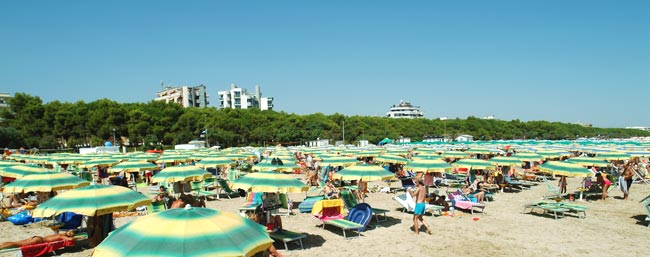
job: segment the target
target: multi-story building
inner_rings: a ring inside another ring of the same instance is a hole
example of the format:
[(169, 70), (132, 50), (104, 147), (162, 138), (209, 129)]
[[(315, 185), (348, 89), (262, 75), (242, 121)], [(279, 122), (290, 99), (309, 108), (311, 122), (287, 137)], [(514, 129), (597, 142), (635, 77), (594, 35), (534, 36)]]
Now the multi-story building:
[(230, 90), (224, 91), (219, 91), (218, 93), (220, 101), (220, 108), (228, 108), (241, 109), (258, 108), (262, 110), (273, 110), (273, 97), (262, 97), (259, 85), (255, 85), (255, 91), (253, 94), (249, 94), (247, 90), (242, 88), (237, 87), (235, 84), (231, 84)]
[(160, 101), (172, 102), (177, 103), (181, 105), (186, 108), (189, 107), (199, 107), (203, 108), (208, 106), (208, 95), (206, 90), (206, 86), (202, 85), (192, 87), (188, 86), (183, 86), (177, 87), (165, 86), (163, 90), (159, 92), (157, 92), (155, 100)]
[(0, 93), (0, 109), (4, 108), (8, 108), (9, 107), (8, 100), (9, 98), (13, 98), (12, 97), (10, 94), (6, 93)]
[(413, 106), (410, 102), (406, 101), (400, 101), (399, 105), (394, 105), (390, 108), (389, 112), (386, 113), (386, 117), (395, 118), (419, 118), (424, 117), (424, 113), (421, 111), (419, 106)]

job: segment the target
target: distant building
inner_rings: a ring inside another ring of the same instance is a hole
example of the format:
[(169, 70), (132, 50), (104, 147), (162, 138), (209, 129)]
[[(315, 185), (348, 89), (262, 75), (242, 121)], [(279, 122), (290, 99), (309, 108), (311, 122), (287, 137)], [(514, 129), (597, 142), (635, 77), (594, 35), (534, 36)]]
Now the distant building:
[(635, 129), (647, 131), (650, 131), (650, 127), (636, 126), (633, 126), (629, 127), (624, 127), (627, 129)]
[(242, 88), (237, 87), (235, 84), (231, 84), (230, 90), (218, 92), (220, 104), (220, 108), (228, 108), (241, 109), (258, 108), (261, 110), (273, 110), (273, 97), (262, 97), (259, 85), (255, 85), (255, 91), (253, 94), (249, 94), (247, 90)]
[(470, 142), (474, 141), (473, 136), (469, 135), (461, 135), (455, 138), (455, 140), (459, 142)]
[(306, 144), (307, 147), (328, 147), (329, 145), (329, 140), (327, 139), (321, 139), (319, 138), (316, 140), (307, 141)]
[(413, 106), (410, 102), (406, 101), (400, 101), (400, 103), (396, 105), (391, 106), (390, 110), (386, 113), (386, 117), (393, 118), (419, 118), (424, 117), (424, 113), (421, 111), (419, 106)]
[(487, 115), (489, 116), (485, 116), (481, 119), (488, 120), (494, 120), (495, 118), (495, 116), (493, 115)]
[(442, 142), (447, 142), (447, 139), (443, 136), (428, 136), (421, 141), (427, 143)]
[(9, 108), (8, 100), (13, 97), (10, 94), (6, 93), (0, 93), (0, 109), (5, 108)]
[(165, 86), (164, 89), (156, 94), (156, 101), (164, 101), (168, 103), (173, 102), (181, 105), (186, 108), (189, 107), (196, 107), (203, 108), (207, 107), (209, 103), (206, 88), (203, 84), (195, 87), (185, 86), (177, 87)]
[(590, 123), (586, 123), (578, 121), (579, 122), (573, 123), (584, 127), (592, 127), (592, 124)]

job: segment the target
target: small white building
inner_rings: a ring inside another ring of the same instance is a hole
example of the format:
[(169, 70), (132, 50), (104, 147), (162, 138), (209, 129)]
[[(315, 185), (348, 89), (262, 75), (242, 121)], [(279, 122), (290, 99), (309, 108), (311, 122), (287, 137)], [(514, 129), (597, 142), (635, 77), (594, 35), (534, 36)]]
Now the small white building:
[(237, 87), (235, 84), (231, 84), (230, 90), (218, 92), (220, 104), (220, 108), (246, 109), (253, 108), (258, 108), (261, 110), (273, 110), (273, 97), (262, 97), (262, 94), (259, 85), (255, 85), (255, 91), (253, 94), (249, 94), (247, 90), (242, 88)]
[(455, 140), (459, 142), (470, 142), (474, 141), (473, 136), (469, 135), (461, 135), (455, 138)]
[(369, 145), (369, 141), (367, 140), (359, 140), (358, 145), (358, 147), (365, 147)]
[(181, 105), (186, 108), (189, 107), (196, 107), (205, 108), (209, 104), (208, 99), (206, 88), (203, 84), (195, 87), (184, 86), (178, 87), (165, 86), (162, 91), (157, 92), (155, 100), (158, 101), (173, 102)]
[(396, 138), (395, 143), (410, 143), (411, 141), (411, 139), (407, 137), (401, 137), (397, 139)]
[(316, 139), (318, 140), (307, 141), (306, 144), (307, 147), (328, 147), (329, 145), (329, 140), (327, 139)]

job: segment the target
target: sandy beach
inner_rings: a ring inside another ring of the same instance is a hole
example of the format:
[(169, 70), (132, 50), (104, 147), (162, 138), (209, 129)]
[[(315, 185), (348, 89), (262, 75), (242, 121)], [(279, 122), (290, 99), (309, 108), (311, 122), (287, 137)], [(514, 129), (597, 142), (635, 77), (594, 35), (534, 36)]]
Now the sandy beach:
[[(650, 194), (650, 185), (633, 184), (629, 201), (622, 201), (622, 192), (613, 188), (607, 201), (596, 199), (573, 202), (589, 208), (585, 219), (580, 219), (570, 214), (558, 221), (549, 215), (522, 213), (523, 205), (541, 200), (549, 192), (543, 183), (528, 190), (495, 194), (495, 201), (489, 202), (485, 214), (464, 212), (462, 216), (426, 216), (425, 220), (433, 226), (433, 235), (422, 234), (415, 236), (412, 227), (412, 214), (401, 212), (399, 203), (392, 199), (393, 194), (381, 193), (370, 193), (366, 200), (373, 207), (389, 209), (388, 219), (379, 223), (371, 222), (372, 227), (365, 231), (360, 238), (344, 239), (339, 228), (332, 227), (322, 228), (320, 222), (309, 214), (294, 210), (295, 215), (283, 219), (285, 229), (309, 234), (303, 241), (305, 249), (286, 251), (281, 243), (274, 244), (284, 256), (434, 256), (438, 255), (447, 256), (617, 256), (625, 252), (625, 256), (646, 256), (650, 250), (647, 240), (650, 230), (644, 221), (647, 213), (639, 201)], [(35, 235), (45, 235), (53, 233), (50, 229), (37, 225), (15, 226), (8, 222), (0, 222), (0, 241), (20, 240)], [(208, 207), (235, 213), (245, 198), (221, 199), (207, 202)], [(86, 249), (81, 246), (59, 251), (59, 256), (91, 256), (92, 249)], [(569, 178), (568, 190), (574, 190), (579, 186), (580, 178)], [(117, 218), (115, 222), (118, 227), (138, 217)], [(296, 203), (304, 199), (305, 193), (289, 195)], [(385, 186), (384, 182), (370, 182), (370, 186), (376, 185)], [(296, 245), (290, 245), (290, 249), (296, 249)], [(474, 221), (474, 216), (480, 220)]]

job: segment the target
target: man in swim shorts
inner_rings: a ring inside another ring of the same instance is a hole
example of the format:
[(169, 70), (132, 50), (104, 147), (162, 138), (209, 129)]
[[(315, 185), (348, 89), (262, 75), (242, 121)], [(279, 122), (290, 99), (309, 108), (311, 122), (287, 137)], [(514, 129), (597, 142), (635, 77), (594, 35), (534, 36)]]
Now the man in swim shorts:
[(425, 204), (426, 193), (424, 189), (424, 184), (423, 180), (417, 180), (417, 186), (415, 190), (409, 190), (409, 192), (414, 199), (416, 203), (414, 211), (414, 215), (413, 217), (415, 234), (418, 235), (419, 233), (419, 225), (418, 220), (426, 227), (428, 235), (432, 233), (431, 232), (429, 225), (424, 221), (423, 216), (426, 210), (426, 202)]

